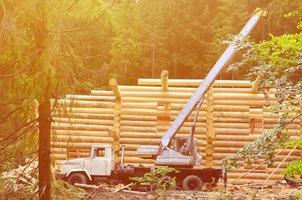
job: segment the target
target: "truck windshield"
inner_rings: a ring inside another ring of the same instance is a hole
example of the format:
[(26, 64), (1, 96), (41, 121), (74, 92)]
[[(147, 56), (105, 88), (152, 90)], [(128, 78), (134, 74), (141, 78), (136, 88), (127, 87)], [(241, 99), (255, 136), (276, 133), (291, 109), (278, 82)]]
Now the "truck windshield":
[(96, 148), (95, 151), (95, 156), (98, 157), (104, 157), (105, 155), (105, 148)]

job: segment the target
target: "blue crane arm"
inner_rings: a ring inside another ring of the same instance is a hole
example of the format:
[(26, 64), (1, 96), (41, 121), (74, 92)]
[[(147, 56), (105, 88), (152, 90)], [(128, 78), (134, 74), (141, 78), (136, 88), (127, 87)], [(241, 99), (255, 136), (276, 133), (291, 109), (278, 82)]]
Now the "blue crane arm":
[[(194, 109), (198, 103), (203, 97), (214, 81), (219, 73), (227, 63), (231, 59), (234, 54), (236, 50), (236, 44), (230, 44), (216, 63), (203, 81), (191, 97), (177, 117), (175, 119), (173, 123), (166, 132), (161, 139), (160, 149), (162, 150), (166, 148), (170, 143), (173, 137), (174, 137), (185, 121)], [(257, 9), (255, 13), (246, 24), (238, 35), (238, 39), (244, 39), (252, 30), (256, 25), (263, 13), (263, 10)]]

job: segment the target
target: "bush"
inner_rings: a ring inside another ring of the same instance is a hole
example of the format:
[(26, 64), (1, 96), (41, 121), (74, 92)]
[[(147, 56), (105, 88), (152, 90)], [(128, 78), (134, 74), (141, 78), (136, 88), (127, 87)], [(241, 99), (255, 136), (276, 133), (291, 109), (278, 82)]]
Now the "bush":
[(178, 173), (178, 171), (173, 168), (161, 167), (160, 168), (156, 168), (147, 173), (142, 177), (131, 177), (130, 180), (131, 180), (138, 184), (148, 184), (152, 187), (151, 188), (152, 191), (154, 187), (155, 188), (154, 193), (156, 197), (156, 199), (162, 199), (165, 195), (167, 190), (175, 189), (176, 187), (176, 181), (175, 177), (170, 177), (169, 174), (172, 173)]

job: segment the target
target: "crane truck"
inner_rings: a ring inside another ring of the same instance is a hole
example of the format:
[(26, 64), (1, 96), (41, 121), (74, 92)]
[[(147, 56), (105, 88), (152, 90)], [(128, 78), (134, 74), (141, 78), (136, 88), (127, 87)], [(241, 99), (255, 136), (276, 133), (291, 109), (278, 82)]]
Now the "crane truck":
[[(224, 182), (226, 186), (226, 171), (223, 165), (220, 169), (208, 168), (196, 168), (200, 163), (202, 158), (197, 149), (197, 142), (194, 138), (194, 133), (199, 110), (203, 101), (203, 99), (207, 91), (211, 86), (221, 70), (230, 61), (236, 50), (235, 44), (230, 44), (208, 74), (183, 108), (172, 124), (161, 139), (159, 146), (149, 146), (147, 145), (138, 147), (137, 152), (142, 158), (147, 157), (155, 158), (155, 167), (166, 166), (175, 168), (178, 172), (169, 174), (172, 177), (176, 177), (176, 182), (179, 187), (185, 190), (200, 190), (204, 183), (216, 184), (220, 177)], [(100, 144), (91, 146), (91, 152), (89, 157), (79, 158), (62, 161), (60, 169), (60, 177), (68, 182), (72, 184), (77, 183), (86, 183), (105, 180), (116, 180), (125, 184), (130, 182), (129, 177), (139, 177), (151, 171), (150, 167), (127, 165), (124, 164), (124, 147), (122, 147), (120, 164), (116, 164), (114, 150), (112, 144)], [(262, 9), (257, 9), (238, 35), (236, 37), (240, 40), (245, 39), (256, 25), (261, 17), (264, 13)], [(196, 109), (194, 120), (191, 130), (187, 138), (176, 137), (177, 132), (194, 109)]]

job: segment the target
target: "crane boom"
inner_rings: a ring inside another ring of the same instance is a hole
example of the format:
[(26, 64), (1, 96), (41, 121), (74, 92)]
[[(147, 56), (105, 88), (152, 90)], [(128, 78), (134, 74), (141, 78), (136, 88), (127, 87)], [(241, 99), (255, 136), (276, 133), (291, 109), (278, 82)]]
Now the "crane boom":
[[(176, 134), (183, 124), (187, 118), (191, 113), (199, 102), (201, 101), (205, 94), (212, 84), (216, 78), (219, 73), (227, 63), (231, 59), (234, 54), (236, 50), (236, 44), (230, 44), (216, 63), (203, 81), (191, 97), (180, 113), (176, 118), (173, 123), (166, 132), (161, 139), (160, 149), (162, 150), (166, 148), (170, 143), (172, 139)], [(263, 10), (257, 9), (255, 13), (246, 24), (238, 35), (239, 39), (243, 39), (248, 35), (256, 25), (263, 13)]]

